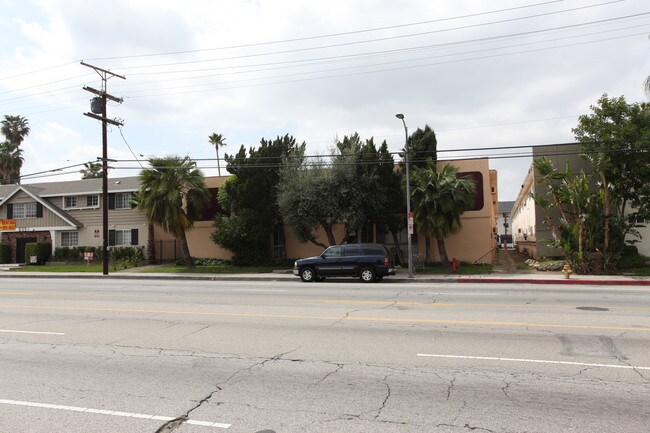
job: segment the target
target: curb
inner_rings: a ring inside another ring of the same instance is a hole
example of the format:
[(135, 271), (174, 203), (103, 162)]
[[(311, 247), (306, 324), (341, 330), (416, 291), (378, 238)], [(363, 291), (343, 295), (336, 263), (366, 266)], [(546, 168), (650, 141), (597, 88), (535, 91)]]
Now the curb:
[[(73, 274), (59, 273), (32, 273), (28, 274), (15, 272), (0, 272), (0, 278), (67, 279), (102, 279), (125, 280), (153, 280), (198, 281), (281, 281), (300, 283), (300, 279), (292, 275), (280, 274), (224, 274), (220, 275), (214, 274), (162, 274), (115, 273), (106, 275), (95, 273), (77, 273)], [(428, 277), (423, 276), (414, 278), (400, 277), (385, 279), (384, 281), (390, 283), (455, 283), (490, 284), (528, 284), (551, 285), (591, 285), (624, 286), (650, 286), (650, 279), (645, 278), (637, 279), (555, 279), (529, 278), (464, 277), (457, 275), (439, 275)], [(355, 281), (353, 278), (348, 281)]]
[(527, 284), (552, 284), (575, 285), (617, 285), (630, 286), (634, 285), (641, 286), (650, 286), (650, 280), (610, 280), (600, 279), (596, 280), (574, 279), (560, 279), (556, 280), (548, 279), (532, 279), (514, 278), (510, 279), (488, 278), (465, 278), (461, 277), (456, 280), (460, 283), (498, 283), (502, 284), (506, 283)]

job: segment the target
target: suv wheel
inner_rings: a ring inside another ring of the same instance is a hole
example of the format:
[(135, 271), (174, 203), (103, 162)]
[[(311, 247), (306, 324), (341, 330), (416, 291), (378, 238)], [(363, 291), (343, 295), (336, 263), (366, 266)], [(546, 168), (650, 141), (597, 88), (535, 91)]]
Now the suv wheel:
[(363, 268), (360, 273), (360, 278), (362, 281), (367, 283), (375, 281), (376, 275), (374, 269), (370, 268)]
[(316, 280), (316, 275), (314, 269), (310, 267), (304, 267), (300, 272), (300, 277), (303, 282), (312, 282)]

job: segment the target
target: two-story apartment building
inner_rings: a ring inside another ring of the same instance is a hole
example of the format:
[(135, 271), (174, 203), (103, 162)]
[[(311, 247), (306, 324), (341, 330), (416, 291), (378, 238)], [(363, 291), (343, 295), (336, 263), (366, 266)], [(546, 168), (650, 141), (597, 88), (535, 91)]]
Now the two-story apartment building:
[[(103, 222), (101, 205), (102, 179), (84, 179), (86, 180), (41, 183), (28, 185), (0, 185), (0, 219), (15, 220), (15, 229), (0, 232), (0, 242), (10, 244), (12, 248), (12, 261), (19, 263), (25, 262), (25, 244), (32, 242), (51, 242), (53, 250), (58, 247), (92, 246), (101, 247), (103, 242), (102, 235)], [(138, 189), (139, 183), (137, 177), (109, 179), (108, 200), (109, 246), (128, 245), (145, 246), (147, 242), (147, 222), (141, 213), (131, 208), (131, 194)]]

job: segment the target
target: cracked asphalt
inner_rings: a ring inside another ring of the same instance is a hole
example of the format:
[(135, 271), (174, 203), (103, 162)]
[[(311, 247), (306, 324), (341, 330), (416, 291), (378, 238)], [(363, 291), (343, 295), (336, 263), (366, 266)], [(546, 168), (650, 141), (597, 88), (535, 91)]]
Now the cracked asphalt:
[(325, 432), (646, 432), (650, 411), (650, 292), (645, 288), (474, 285), (434, 283), (399, 283), (363, 284), (347, 280), (316, 284), (278, 282), (63, 280), (21, 279), (8, 281), (7, 294), (0, 296), (0, 431), (39, 433), (52, 432), (244, 433)]

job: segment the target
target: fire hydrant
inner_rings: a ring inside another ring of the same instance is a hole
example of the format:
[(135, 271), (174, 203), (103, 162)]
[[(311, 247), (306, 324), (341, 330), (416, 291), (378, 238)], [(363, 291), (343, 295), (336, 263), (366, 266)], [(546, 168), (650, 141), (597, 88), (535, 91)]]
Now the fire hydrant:
[(573, 273), (573, 272), (570, 265), (569, 264), (565, 264), (563, 267), (562, 273), (564, 274), (566, 279), (569, 279), (571, 274)]
[(452, 260), (452, 271), (453, 273), (457, 273), (458, 272), (458, 268), (459, 264), (458, 260), (454, 257)]

